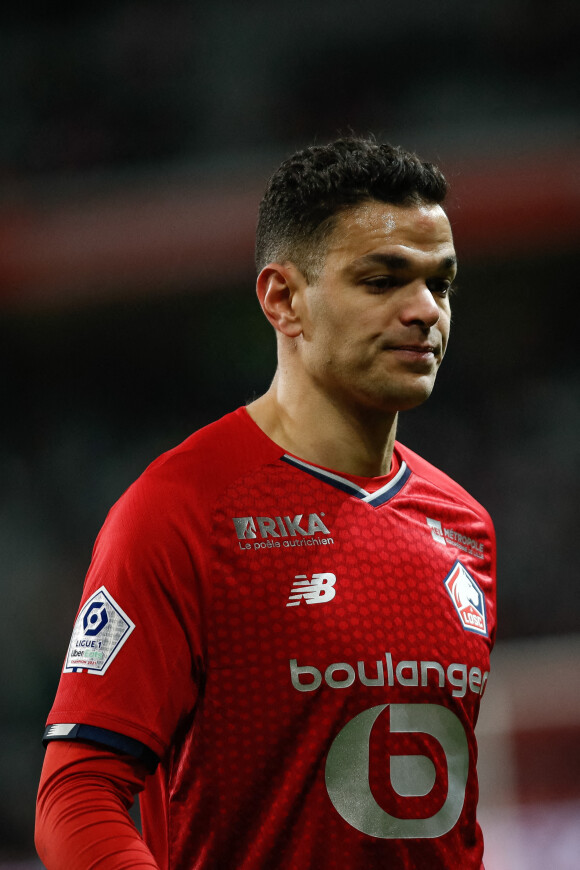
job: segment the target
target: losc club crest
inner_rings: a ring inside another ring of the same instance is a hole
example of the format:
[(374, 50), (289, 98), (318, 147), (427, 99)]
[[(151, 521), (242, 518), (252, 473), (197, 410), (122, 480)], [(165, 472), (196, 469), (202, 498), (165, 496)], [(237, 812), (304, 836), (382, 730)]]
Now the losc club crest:
[(488, 636), (485, 599), (481, 590), (476, 582), (458, 559), (444, 582), (446, 589), (454, 605), (464, 629), (471, 631), (484, 636)]

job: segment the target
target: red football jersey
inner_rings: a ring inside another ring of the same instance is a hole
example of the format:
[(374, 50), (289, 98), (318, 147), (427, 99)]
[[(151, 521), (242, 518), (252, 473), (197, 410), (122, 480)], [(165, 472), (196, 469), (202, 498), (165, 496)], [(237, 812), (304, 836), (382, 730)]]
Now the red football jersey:
[(398, 868), (481, 868), (483, 840), (475, 815), (478, 794), (474, 729), (487, 678), (495, 627), (495, 539), (489, 515), (469, 494), (437, 469), (397, 443), (397, 472), (373, 493), (344, 476), (282, 453), (242, 408), (198, 432), (154, 462), (111, 510), (96, 544), (56, 699), (48, 720), (46, 739), (92, 739), (159, 763), (141, 799), (144, 836), (162, 869), (213, 868), (300, 870)]

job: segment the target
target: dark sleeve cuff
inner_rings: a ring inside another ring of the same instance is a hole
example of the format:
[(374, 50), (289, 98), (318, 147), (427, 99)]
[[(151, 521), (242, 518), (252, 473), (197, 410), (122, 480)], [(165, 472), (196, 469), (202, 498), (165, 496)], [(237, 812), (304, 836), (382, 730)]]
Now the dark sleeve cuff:
[(154, 772), (159, 762), (157, 755), (146, 745), (134, 739), (110, 730), (90, 725), (65, 723), (49, 725), (46, 729), (43, 736), (43, 743), (45, 747), (50, 742), (55, 740), (80, 741), (89, 741), (123, 753), (142, 761), (150, 772)]

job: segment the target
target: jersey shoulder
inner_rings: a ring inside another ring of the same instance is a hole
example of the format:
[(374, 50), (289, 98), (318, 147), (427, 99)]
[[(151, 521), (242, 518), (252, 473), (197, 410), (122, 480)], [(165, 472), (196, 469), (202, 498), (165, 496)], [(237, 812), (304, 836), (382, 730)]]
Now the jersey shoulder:
[(249, 474), (260, 466), (276, 461), (282, 452), (252, 421), (245, 408), (241, 407), (195, 432), (178, 445), (157, 457), (125, 492), (114, 507), (113, 512), (121, 508), (141, 506), (141, 512), (152, 513), (157, 519), (161, 513), (176, 515), (180, 505), (187, 504), (189, 510), (194, 504), (205, 510), (219, 499), (221, 493), (238, 477)]
[(492, 520), (487, 510), (464, 488), (448, 475), (416, 453), (400, 443), (396, 441), (396, 448), (400, 455), (407, 463), (414, 475), (420, 477), (429, 484), (437, 488), (449, 498), (464, 505), (469, 508), (481, 518), (489, 529), (493, 531)]
[(222, 480), (228, 482), (233, 475), (242, 474), (262, 464), (279, 458), (283, 451), (272, 442), (257, 426), (250, 417), (245, 407), (241, 407), (234, 411), (196, 431), (180, 444), (158, 457), (146, 470), (145, 474), (151, 476), (181, 476), (186, 471), (197, 478), (210, 478), (218, 487)]

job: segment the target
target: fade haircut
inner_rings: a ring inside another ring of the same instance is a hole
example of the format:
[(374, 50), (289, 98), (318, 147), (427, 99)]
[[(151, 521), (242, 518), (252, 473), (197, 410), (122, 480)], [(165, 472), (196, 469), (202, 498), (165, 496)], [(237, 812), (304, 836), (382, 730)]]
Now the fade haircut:
[(325, 145), (315, 145), (299, 151), (283, 162), (271, 177), (260, 205), (256, 236), (256, 264), (258, 272), (270, 262), (293, 262), (311, 284), (317, 280), (324, 261), (328, 240), (335, 227), (340, 214), (364, 202), (373, 200), (396, 205), (442, 204), (447, 192), (447, 183), (442, 173), (435, 165), (421, 161), (418, 156), (399, 147), (379, 142), (373, 137), (345, 137)]

